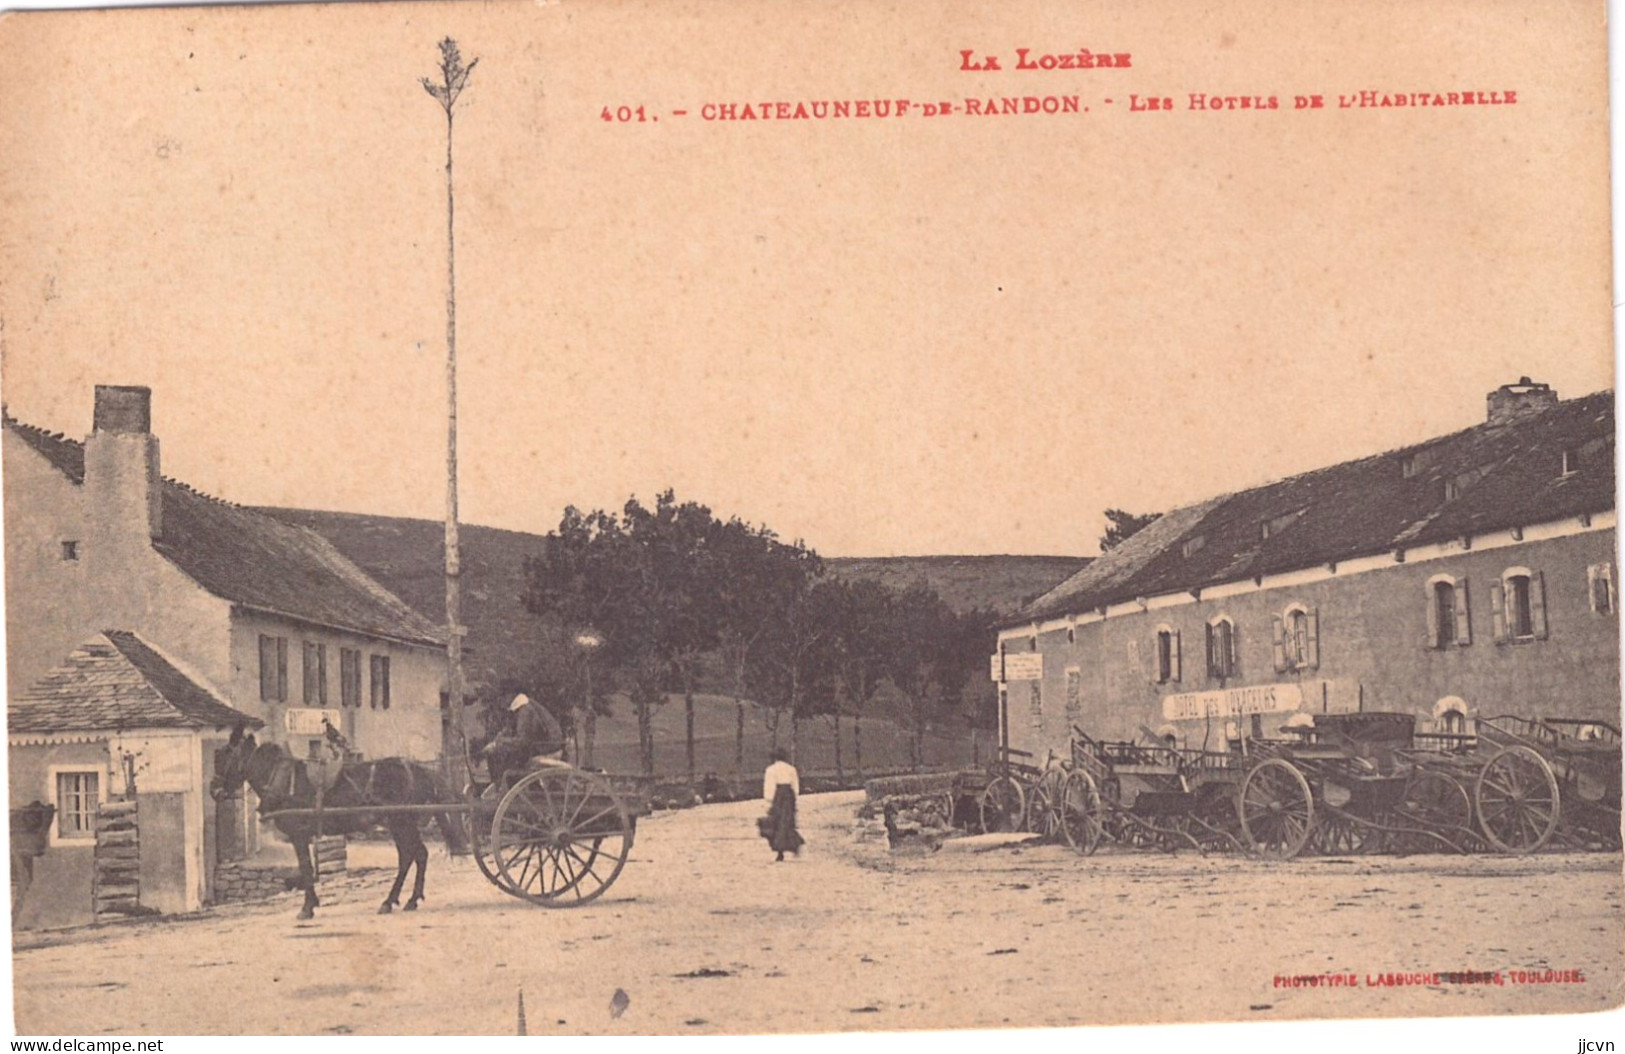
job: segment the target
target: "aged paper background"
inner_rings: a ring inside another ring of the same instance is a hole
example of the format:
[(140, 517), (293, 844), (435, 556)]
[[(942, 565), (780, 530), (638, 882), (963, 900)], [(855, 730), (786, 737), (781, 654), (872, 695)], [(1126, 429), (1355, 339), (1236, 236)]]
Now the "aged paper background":
[[(1527, 374), (1571, 396), (1612, 386), (1605, 36), (1601, 4), (1496, 2), (1146, 4), (728, 2), (368, 5), (87, 12), (12, 16), (0, 28), (0, 379), (12, 414), (74, 436), (88, 432), (89, 388), (99, 382), (152, 385), (166, 473), (240, 503), (435, 517), (441, 508), (444, 124), (416, 84), (447, 34), (481, 61), (457, 121), (458, 225), (464, 520), (545, 532), (566, 503), (593, 508), (669, 485), (835, 554), (1090, 553), (1102, 507), (1159, 508), (1448, 431), (1473, 418), (1484, 391)], [(1128, 69), (1014, 70), (1016, 49), (1133, 55)], [(1515, 93), (1512, 105), (1361, 107), (1364, 93)], [(794, 120), (798, 102), (907, 99), (905, 115)], [(967, 100), (1038, 99), (1039, 114), (968, 115)], [(1250, 100), (1218, 111), (1191, 109), (1191, 93)], [(967, 72), (964, 51), (1001, 58), (1000, 71)], [(1042, 113), (1044, 98), (1080, 100), (1078, 112)], [(726, 106), (773, 119), (708, 119)]]

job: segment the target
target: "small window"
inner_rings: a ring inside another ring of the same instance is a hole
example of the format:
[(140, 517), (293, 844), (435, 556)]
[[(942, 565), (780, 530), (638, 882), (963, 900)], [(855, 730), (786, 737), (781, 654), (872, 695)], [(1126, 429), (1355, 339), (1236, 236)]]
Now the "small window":
[(95, 820), (99, 802), (99, 773), (95, 770), (58, 772), (56, 777), (57, 838), (61, 840), (95, 840)]
[(1318, 612), (1295, 605), (1273, 619), (1275, 664), (1277, 672), (1284, 672), (1319, 668), (1320, 648), (1318, 636)]
[(1419, 469), (1420, 464), (1418, 456), (1414, 454), (1402, 456), (1401, 463), (1401, 472), (1403, 478), (1410, 478), (1416, 475)]
[(287, 698), (287, 638), (259, 635), (260, 688), (260, 699), (270, 702), (285, 702)]
[(1232, 621), (1227, 617), (1222, 617), (1210, 623), (1207, 628), (1207, 655), (1208, 675), (1210, 679), (1223, 680), (1235, 677), (1238, 664), (1238, 653), (1235, 629)]
[(1182, 555), (1187, 559), (1193, 556), (1204, 548), (1205, 544), (1205, 537), (1202, 535), (1196, 535), (1185, 540), (1182, 545)]
[(1613, 614), (1616, 610), (1616, 603), (1612, 581), (1612, 562), (1592, 565), (1588, 569), (1588, 578), (1590, 605), (1592, 612), (1600, 614)]
[(327, 687), (325, 657), (326, 653), (325, 644), (303, 641), (303, 700), (306, 705), (320, 707), (325, 706), (327, 701)]
[(358, 649), (340, 648), (341, 671), (341, 707), (358, 709), (361, 704), (362, 678), (360, 661), (361, 653)]
[(1543, 574), (1522, 568), (1513, 568), (1505, 572), (1501, 580), (1492, 584), (1491, 610), (1494, 621), (1494, 635), (1497, 643), (1520, 643), (1546, 638), (1548, 634)]
[(1156, 633), (1154, 644), (1154, 655), (1155, 669), (1153, 679), (1155, 683), (1162, 684), (1179, 681), (1181, 677), (1180, 635), (1178, 631), (1165, 627), (1160, 627)]
[(371, 655), (370, 660), (370, 708), (388, 710), (390, 703), (390, 658), (386, 655)]
[(1426, 597), (1427, 609), (1426, 647), (1435, 650), (1466, 646), (1471, 643), (1470, 608), (1468, 601), (1468, 587), (1466, 579), (1457, 579), (1444, 575), (1438, 575), (1428, 581)]
[(1581, 464), (1581, 452), (1579, 448), (1565, 448), (1562, 452), (1562, 461), (1561, 476), (1568, 476), (1577, 472)]
[(65, 540), (61, 542), (61, 559), (64, 561), (77, 561), (79, 558), (78, 546), (79, 544), (77, 540)]

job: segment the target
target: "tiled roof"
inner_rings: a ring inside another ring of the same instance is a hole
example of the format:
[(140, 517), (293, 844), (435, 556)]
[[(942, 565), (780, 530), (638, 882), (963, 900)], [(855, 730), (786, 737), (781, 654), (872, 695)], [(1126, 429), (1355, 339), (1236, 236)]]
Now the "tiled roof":
[(229, 728), (239, 723), (258, 728), (263, 722), (236, 709), (186, 675), (144, 641), (129, 631), (108, 630), (72, 652), (64, 663), (7, 703), (7, 727), (10, 734), (124, 730), (154, 728)]
[[(1033, 603), (1018, 617), (1024, 621), (1094, 610), (1113, 603), (1323, 565), (1332, 562), (1612, 509), (1615, 501), (1613, 392), (1606, 391), (1562, 402), (1509, 424), (1481, 425), (1417, 445), (1329, 467), (1191, 505), (1166, 514)], [(1564, 451), (1575, 452), (1579, 465), (1564, 475)]]
[[(406, 642), (442, 646), (446, 640), (441, 630), (362, 571), (316, 532), (212, 498), (166, 477), (162, 489), (163, 534), (153, 547), (210, 593), (244, 607), (306, 622)], [(76, 484), (84, 481), (83, 444), (7, 418), (3, 423)]]

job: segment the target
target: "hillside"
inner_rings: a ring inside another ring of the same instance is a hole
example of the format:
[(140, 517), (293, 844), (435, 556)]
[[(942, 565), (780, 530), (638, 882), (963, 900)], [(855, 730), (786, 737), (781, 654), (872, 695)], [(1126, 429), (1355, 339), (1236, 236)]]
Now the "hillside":
[[(525, 611), (520, 601), (525, 557), (539, 550), (541, 535), (464, 524), (460, 529), (463, 570), (463, 620), (469, 629), (468, 673), (472, 691), (492, 690), (556, 648), (539, 620)], [(296, 509), (262, 508), (259, 512), (313, 529), (368, 573), (430, 619), (441, 622), (444, 610), (443, 525), (439, 521)], [(900, 590), (920, 580), (929, 583), (956, 611), (981, 607), (1007, 613), (1063, 579), (1088, 562), (1082, 558), (1006, 556), (930, 556), (887, 558), (836, 558), (825, 561), (830, 573), (845, 577), (873, 578)]]
[(825, 558), (827, 572), (846, 579), (873, 579), (897, 591), (921, 582), (930, 586), (957, 612), (980, 608), (1006, 615), (1018, 610), (1025, 603), (1052, 588), (1088, 564), (1089, 558), (1074, 557), (994, 555), (990, 556), (931, 556), (876, 558)]

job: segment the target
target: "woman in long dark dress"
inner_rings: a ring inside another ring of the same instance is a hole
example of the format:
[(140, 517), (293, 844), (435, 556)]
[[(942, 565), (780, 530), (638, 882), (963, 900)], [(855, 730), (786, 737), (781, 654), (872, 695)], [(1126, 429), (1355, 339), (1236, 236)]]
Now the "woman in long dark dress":
[(788, 755), (781, 747), (772, 752), (772, 762), (764, 773), (763, 796), (770, 804), (767, 817), (759, 823), (760, 832), (777, 854), (776, 862), (783, 861), (785, 852), (798, 853), (804, 842), (796, 827), (796, 804), (799, 793), (799, 773), (789, 762)]

